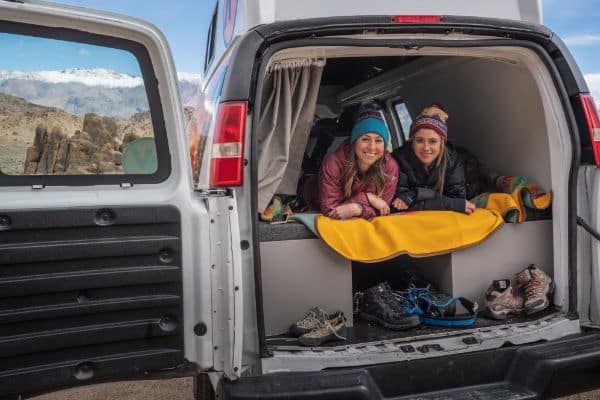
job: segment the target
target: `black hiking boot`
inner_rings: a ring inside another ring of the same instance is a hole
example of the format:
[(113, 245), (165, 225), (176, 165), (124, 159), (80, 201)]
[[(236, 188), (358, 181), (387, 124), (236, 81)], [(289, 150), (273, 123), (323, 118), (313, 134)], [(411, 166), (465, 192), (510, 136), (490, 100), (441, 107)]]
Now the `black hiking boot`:
[(395, 296), (392, 290), (387, 283), (383, 282), (370, 288), (365, 291), (361, 301), (359, 313), (360, 317), (368, 321), (375, 322), (389, 329), (396, 330), (400, 330), (412, 328), (417, 326), (421, 323), (419, 317), (408, 302), (403, 302), (397, 295)]

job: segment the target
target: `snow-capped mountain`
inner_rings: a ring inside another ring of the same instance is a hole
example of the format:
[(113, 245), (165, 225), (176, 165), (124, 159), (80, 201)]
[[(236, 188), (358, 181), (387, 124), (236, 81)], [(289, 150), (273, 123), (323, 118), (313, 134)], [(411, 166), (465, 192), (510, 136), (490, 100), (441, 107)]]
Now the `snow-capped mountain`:
[(111, 70), (102, 68), (85, 69), (81, 68), (71, 68), (58, 71), (35, 71), (29, 72), (0, 70), (0, 82), (12, 79), (35, 81), (50, 83), (80, 83), (88, 86), (114, 88), (130, 88), (142, 85), (143, 81), (141, 77), (136, 77)]
[(179, 72), (177, 73), (178, 77), (178, 79), (181, 83), (181, 81), (185, 81), (199, 85), (201, 81), (201, 77), (200, 74), (195, 74), (183, 72)]
[[(45, 106), (59, 108), (67, 112), (81, 116), (89, 112), (117, 118), (128, 118), (134, 114), (148, 110), (148, 104), (142, 78), (133, 76), (102, 68), (85, 69), (81, 68), (73, 68), (57, 71), (35, 71), (29, 72), (0, 70), (0, 92), (25, 99), (29, 102)], [(200, 75), (179, 72), (179, 85), (182, 103), (187, 106), (195, 106), (200, 83)]]

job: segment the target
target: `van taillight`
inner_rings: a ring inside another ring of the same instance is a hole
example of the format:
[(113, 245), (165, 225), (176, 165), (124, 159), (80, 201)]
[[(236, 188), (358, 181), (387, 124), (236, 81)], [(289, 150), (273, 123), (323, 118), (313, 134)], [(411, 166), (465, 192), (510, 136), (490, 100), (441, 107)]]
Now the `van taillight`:
[(402, 23), (435, 23), (443, 21), (443, 16), (435, 15), (397, 15), (391, 17), (391, 22)]
[(243, 182), (243, 165), (245, 128), (247, 109), (247, 102), (226, 102), (220, 104), (218, 111), (212, 150), (211, 156), (210, 185), (214, 187), (235, 186), (240, 186)]
[(591, 142), (596, 166), (600, 166), (600, 121), (595, 103), (593, 98), (590, 94), (586, 93), (584, 94), (580, 94), (579, 96), (586, 120)]

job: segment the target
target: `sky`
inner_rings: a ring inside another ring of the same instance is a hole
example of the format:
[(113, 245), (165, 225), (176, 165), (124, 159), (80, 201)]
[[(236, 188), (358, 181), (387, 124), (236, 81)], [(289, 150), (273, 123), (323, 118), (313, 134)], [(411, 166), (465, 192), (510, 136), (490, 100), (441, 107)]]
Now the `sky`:
[(202, 70), (205, 45), (205, 37), (214, 8), (216, 0), (90, 0), (58, 0), (57, 3), (73, 5), (119, 13), (141, 18), (153, 23), (167, 36), (178, 72), (200, 74)]
[[(4, 33), (0, 32), (0, 53), (12, 55), (8, 57), (3, 57), (0, 63), (1, 68), (11, 71), (23, 71), (27, 72), (45, 70), (61, 70), (66, 67), (91, 68), (105, 68), (115, 70), (132, 76), (141, 77), (141, 72), (139, 63), (133, 54), (127, 51), (106, 47), (45, 38), (34, 37), (17, 34)], [(30, 57), (33, 53), (37, 57)]]
[[(139, 17), (151, 22), (164, 32), (170, 44), (178, 71), (188, 73), (200, 74), (202, 69), (205, 44), (205, 37), (216, 0), (173, 0), (165, 2), (164, 0), (58, 0), (57, 2), (111, 11)], [(542, 0), (543, 8), (544, 24), (554, 31), (565, 41), (586, 78), (597, 100), (600, 100), (600, 0)]]

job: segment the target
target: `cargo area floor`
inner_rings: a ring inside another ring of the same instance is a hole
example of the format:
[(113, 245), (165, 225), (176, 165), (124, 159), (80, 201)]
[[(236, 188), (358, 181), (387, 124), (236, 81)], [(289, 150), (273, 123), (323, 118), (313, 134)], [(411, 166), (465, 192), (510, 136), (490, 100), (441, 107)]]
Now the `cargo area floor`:
[[(513, 316), (506, 320), (496, 320), (485, 318), (479, 315), (474, 324), (466, 327), (440, 327), (421, 325), (415, 328), (398, 331), (388, 329), (376, 324), (368, 322), (356, 317), (354, 319), (354, 326), (347, 328), (346, 336), (346, 340), (331, 341), (323, 344), (319, 347), (324, 349), (348, 345), (354, 345), (364, 343), (370, 343), (388, 340), (434, 335), (440, 334), (445, 335), (452, 332), (485, 328), (510, 324), (515, 324), (531, 322), (549, 315), (556, 312), (555, 307), (551, 307), (532, 316), (523, 315)], [(293, 348), (302, 348), (297, 338), (286, 334), (281, 335), (267, 337), (267, 346), (273, 350), (289, 350)]]

